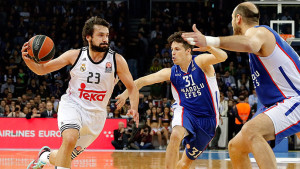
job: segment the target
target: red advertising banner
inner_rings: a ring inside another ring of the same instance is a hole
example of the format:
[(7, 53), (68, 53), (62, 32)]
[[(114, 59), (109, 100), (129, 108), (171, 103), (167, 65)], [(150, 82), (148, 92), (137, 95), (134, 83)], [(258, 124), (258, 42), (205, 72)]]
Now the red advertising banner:
[[(19, 118), (0, 118), (0, 148), (15, 149), (38, 149), (46, 145), (54, 149), (58, 149), (61, 143), (61, 139), (60, 132), (57, 125), (57, 119), (53, 118), (35, 118), (31, 119)], [(86, 149), (114, 149), (110, 142), (114, 139), (113, 130), (117, 129), (120, 121), (124, 122), (126, 128), (126, 119), (107, 119), (104, 127), (99, 137)]]

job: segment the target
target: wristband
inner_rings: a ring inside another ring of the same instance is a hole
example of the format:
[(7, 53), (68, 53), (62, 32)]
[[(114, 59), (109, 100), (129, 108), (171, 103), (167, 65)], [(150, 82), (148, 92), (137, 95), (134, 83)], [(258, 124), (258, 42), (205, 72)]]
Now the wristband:
[(207, 46), (218, 47), (220, 46), (220, 38), (219, 37), (205, 36), (206, 40)]

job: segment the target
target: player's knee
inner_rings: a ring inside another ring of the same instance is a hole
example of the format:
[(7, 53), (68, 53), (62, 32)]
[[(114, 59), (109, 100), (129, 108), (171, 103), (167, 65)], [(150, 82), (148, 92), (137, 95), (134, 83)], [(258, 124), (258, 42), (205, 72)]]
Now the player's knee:
[(64, 144), (72, 146), (73, 144), (75, 146), (76, 143), (78, 138), (78, 135), (74, 134), (67, 134), (63, 136), (63, 142)]
[(251, 123), (248, 124), (247, 122), (242, 128), (241, 131), (241, 133), (245, 141), (249, 143), (252, 143), (255, 138), (258, 137), (258, 132), (256, 132), (255, 127), (256, 126), (251, 125)]
[(182, 139), (181, 135), (179, 133), (173, 132), (170, 137), (170, 143), (176, 143), (180, 144), (180, 143)]
[(228, 150), (231, 152), (233, 152), (237, 150), (237, 147), (236, 149), (237, 145), (235, 144), (237, 144), (234, 139), (236, 138), (234, 138), (230, 140), (228, 144)]

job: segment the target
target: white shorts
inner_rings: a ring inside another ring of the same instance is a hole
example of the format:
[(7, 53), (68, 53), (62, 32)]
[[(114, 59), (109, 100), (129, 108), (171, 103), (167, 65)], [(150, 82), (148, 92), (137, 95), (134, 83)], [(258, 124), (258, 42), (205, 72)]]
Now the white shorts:
[(274, 125), (275, 131), (276, 140), (275, 141), (276, 144), (280, 143), (281, 140), (286, 137), (294, 134), (298, 132), (300, 132), (300, 96), (298, 96), (294, 97), (288, 98), (270, 107), (266, 110), (262, 113), (264, 113), (270, 117)]
[(68, 96), (64, 95), (61, 99), (60, 103), (59, 104), (58, 115), (57, 120), (58, 118), (58, 126), (62, 134), (64, 130), (71, 128), (79, 130), (79, 137), (77, 141), (76, 145), (72, 154), (72, 160), (76, 157), (81, 153), (98, 137), (102, 130), (104, 126), (107, 115), (107, 113), (106, 112), (94, 111), (87, 110), (80, 106), (69, 98)]

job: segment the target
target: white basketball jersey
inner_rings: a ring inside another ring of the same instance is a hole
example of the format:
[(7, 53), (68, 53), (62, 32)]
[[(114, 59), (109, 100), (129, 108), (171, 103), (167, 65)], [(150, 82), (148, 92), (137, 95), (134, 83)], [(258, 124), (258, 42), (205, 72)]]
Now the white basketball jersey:
[(116, 71), (115, 52), (110, 49), (108, 51), (104, 56), (103, 59), (98, 62), (94, 62), (90, 56), (88, 47), (83, 47), (80, 51), (79, 55), (77, 59), (73, 65), (70, 71), (71, 78), (66, 94), (62, 97), (68, 97), (79, 105), (85, 109), (93, 111), (97, 111), (106, 112), (106, 108), (109, 100), (113, 91), (114, 85), (117, 80)]

